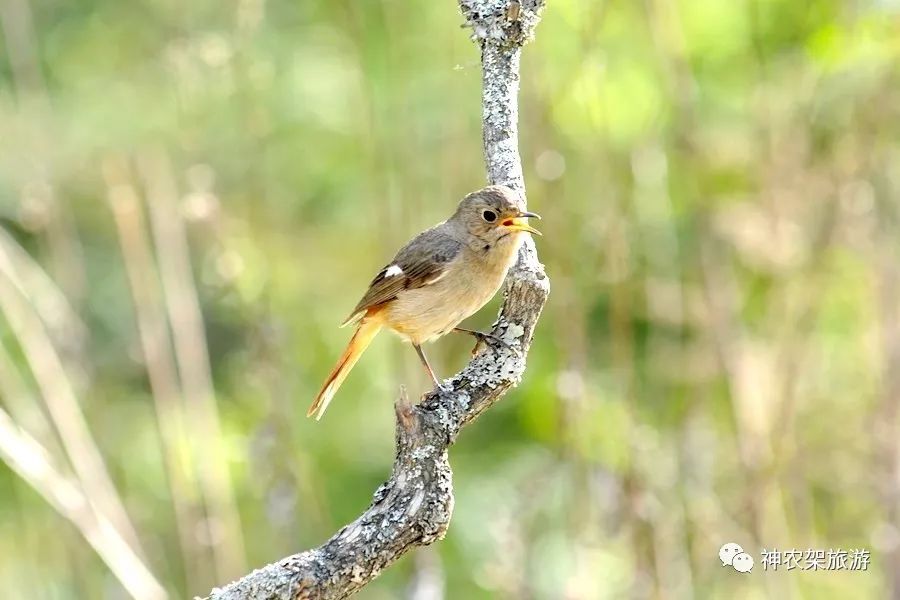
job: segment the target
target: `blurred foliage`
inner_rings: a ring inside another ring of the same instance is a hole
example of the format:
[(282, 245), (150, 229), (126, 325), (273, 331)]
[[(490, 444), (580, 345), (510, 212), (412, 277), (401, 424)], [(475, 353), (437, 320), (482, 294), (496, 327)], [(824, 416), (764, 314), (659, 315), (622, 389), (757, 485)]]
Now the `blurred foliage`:
[[(894, 0), (552, 2), (523, 58), (521, 132), (530, 207), (544, 215), (538, 247), (553, 286), (522, 385), (463, 434), (451, 455), (458, 501), (446, 540), (403, 560), (360, 594), (360, 598), (431, 598), (444, 585), (447, 598), (874, 598), (900, 595), (900, 211), (900, 3)], [(374, 273), (410, 235), (447, 216), (463, 194), (482, 185), (479, 62), (453, 2), (223, 2), (0, 0), (0, 219), (4, 231), (3, 264), (14, 260), (21, 283), (2, 270), (0, 288), (25, 299), (44, 327), (17, 329), (14, 303), (3, 305), (0, 404), (73, 479), (51, 396), (70, 386), (143, 548), (146, 563), (175, 599), (205, 593), (211, 586), (321, 541), (362, 510), (391, 467), (394, 399), (402, 382), (418, 393), (429, 387), (412, 351), (388, 335), (374, 342), (320, 424), (304, 419), (305, 410), (350, 334), (337, 328)], [(79, 533), (10, 468), (0, 468), (0, 581), (5, 599), (122, 598), (125, 591)], [(733, 540), (748, 549), (869, 547), (874, 561), (867, 572), (725, 572), (716, 558), (719, 546)], [(431, 346), (432, 361), (445, 376), (465, 364), (472, 341), (450, 337)], [(50, 339), (61, 368), (39, 368), (49, 353), (26, 350), (43, 335)], [(470, 322), (487, 328), (497, 301)], [(149, 324), (142, 339), (139, 306)]]

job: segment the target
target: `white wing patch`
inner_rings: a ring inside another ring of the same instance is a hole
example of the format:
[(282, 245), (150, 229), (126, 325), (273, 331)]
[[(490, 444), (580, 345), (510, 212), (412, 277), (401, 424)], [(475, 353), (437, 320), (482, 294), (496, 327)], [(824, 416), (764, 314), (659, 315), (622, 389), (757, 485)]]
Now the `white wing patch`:
[(389, 266), (385, 271), (385, 277), (399, 276), (403, 274), (402, 268), (395, 264)]

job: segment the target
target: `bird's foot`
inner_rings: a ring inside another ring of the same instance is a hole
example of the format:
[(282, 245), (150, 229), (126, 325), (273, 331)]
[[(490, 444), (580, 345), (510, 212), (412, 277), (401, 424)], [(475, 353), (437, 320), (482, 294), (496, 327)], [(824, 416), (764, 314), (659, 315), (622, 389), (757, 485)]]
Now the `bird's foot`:
[(517, 355), (521, 355), (519, 349), (513, 346), (500, 337), (490, 333), (460, 328), (454, 329), (460, 332), (467, 333), (477, 339), (476, 343), (471, 352), (472, 356), (476, 355), (481, 345), (483, 344), (491, 347), (493, 344), (501, 346)]
[(430, 390), (423, 392), (422, 397), (423, 399), (429, 395), (436, 392), (439, 394), (444, 393), (450, 392), (453, 390), (453, 386), (449, 384), (440, 383), (436, 381), (434, 383), (434, 387)]

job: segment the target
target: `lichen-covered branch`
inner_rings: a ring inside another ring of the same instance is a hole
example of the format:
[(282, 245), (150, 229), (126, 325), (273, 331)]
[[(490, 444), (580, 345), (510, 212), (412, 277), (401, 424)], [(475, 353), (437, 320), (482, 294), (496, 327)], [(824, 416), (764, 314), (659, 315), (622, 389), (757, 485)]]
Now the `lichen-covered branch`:
[(458, 0), (463, 14), (473, 33), (472, 37), (480, 45), (482, 53), (482, 94), (484, 150), (489, 182), (493, 184), (505, 184), (524, 193), (524, 181), (518, 147), (518, 108), (519, 68), (522, 45), (531, 39), (545, 0)]
[[(449, 524), (453, 506), (452, 481), (447, 452), (461, 428), (502, 397), (506, 391), (520, 382), (534, 329), (549, 292), (549, 284), (531, 239), (523, 245), (517, 264), (510, 270), (505, 287), (505, 300), (493, 332), (508, 344), (483, 348), (462, 371), (452, 378), (450, 390), (430, 392), (418, 406), (410, 406), (403, 393), (397, 404), (397, 450), (391, 477), (377, 490), (367, 511), (320, 546), (268, 565), (227, 586), (212, 590), (210, 600), (329, 600), (349, 597), (410, 549), (442, 538)], [(520, 191), (524, 199), (524, 182), (518, 148), (518, 100), (520, 47), (532, 37), (544, 0), (459, 0), (460, 8), (482, 53), (484, 150), (489, 183), (507, 185)]]

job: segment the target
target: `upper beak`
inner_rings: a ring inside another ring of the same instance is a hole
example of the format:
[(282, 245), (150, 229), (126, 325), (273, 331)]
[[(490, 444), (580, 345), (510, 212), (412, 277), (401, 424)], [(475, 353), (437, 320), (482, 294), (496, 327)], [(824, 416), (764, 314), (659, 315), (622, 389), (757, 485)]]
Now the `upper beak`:
[(542, 235), (540, 231), (530, 226), (525, 219), (530, 218), (540, 219), (541, 217), (537, 213), (529, 212), (520, 212), (515, 217), (506, 219), (502, 222), (502, 226), (515, 230), (526, 231), (538, 235)]

